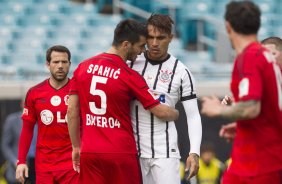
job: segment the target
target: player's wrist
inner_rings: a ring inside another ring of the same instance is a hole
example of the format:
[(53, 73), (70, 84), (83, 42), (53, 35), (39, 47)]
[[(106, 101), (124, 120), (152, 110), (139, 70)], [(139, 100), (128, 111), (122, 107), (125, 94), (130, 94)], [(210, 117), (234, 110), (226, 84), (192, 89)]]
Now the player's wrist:
[(189, 153), (189, 157), (190, 155), (198, 158), (200, 157), (199, 154), (195, 153)]
[(16, 163), (17, 166), (21, 164), (26, 164), (26, 161), (20, 160), (19, 159)]

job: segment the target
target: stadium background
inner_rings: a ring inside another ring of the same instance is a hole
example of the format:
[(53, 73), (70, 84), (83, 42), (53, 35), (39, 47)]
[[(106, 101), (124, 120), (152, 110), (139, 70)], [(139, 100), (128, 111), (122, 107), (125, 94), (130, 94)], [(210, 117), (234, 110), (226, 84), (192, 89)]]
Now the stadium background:
[[(198, 97), (214, 94), (221, 97), (229, 93), (229, 81), (234, 55), (225, 32), (223, 16), (226, 3), (230, 0), (85, 0), (4, 0), (0, 0), (0, 131), (7, 115), (20, 109), (20, 101), (24, 96), (28, 88), (39, 82), (48, 76), (48, 71), (44, 65), (46, 49), (55, 44), (67, 45), (72, 54), (71, 78), (72, 72), (80, 61), (96, 54), (107, 50), (111, 44), (114, 27), (122, 18), (134, 18), (143, 21), (152, 13), (162, 13), (171, 15), (175, 22), (174, 33), (175, 37), (170, 45), (169, 52), (177, 57), (188, 66), (196, 78)], [(253, 0), (260, 6), (262, 13), (262, 26), (259, 32), (259, 40), (271, 36), (280, 36), (282, 32), (282, 19), (280, 18), (282, 5), (282, 0)], [(221, 125), (229, 121), (221, 119), (209, 119), (202, 115), (203, 131), (203, 142), (210, 141), (216, 145), (216, 152), (219, 159), (225, 161), (229, 156), (231, 145), (218, 137), (218, 131)], [(185, 117), (181, 104), (177, 104), (177, 108), (182, 112), (180, 118), (176, 123), (179, 134), (179, 142), (182, 158), (187, 156), (189, 149), (189, 140), (187, 134), (187, 129)], [(0, 151), (0, 164), (5, 161)]]

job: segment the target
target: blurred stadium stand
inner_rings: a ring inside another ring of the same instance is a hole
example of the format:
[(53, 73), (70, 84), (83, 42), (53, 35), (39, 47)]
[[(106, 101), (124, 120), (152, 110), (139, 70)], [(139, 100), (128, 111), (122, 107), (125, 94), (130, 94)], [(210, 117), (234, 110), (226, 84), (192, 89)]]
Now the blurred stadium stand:
[[(175, 37), (170, 46), (170, 52), (186, 64), (194, 74), (199, 83), (200, 95), (205, 95), (205, 89), (206, 84), (221, 81), (224, 85), (224, 89), (216, 91), (222, 95), (228, 91), (228, 82), (232, 68), (232, 61), (234, 56), (228, 39), (225, 32), (223, 15), (226, 3), (230, 0), (116, 0), (84, 0), (82, 4), (77, 0), (0, 0), (0, 83), (4, 83), (9, 80), (14, 81), (38, 81), (45, 77), (48, 73), (43, 65), (45, 61), (45, 52), (47, 48), (55, 44), (61, 44), (67, 46), (72, 52), (72, 71), (82, 60), (104, 51), (110, 47), (112, 39), (114, 26), (123, 18), (136, 18), (140, 20), (144, 20), (152, 13), (160, 13), (169, 14), (175, 20), (175, 27), (174, 31)], [(262, 12), (262, 26), (259, 32), (259, 39), (274, 35), (279, 36), (282, 32), (282, 22), (280, 18), (282, 5), (282, 1), (278, 0), (255, 0)], [(0, 92), (0, 98), (4, 95)]]

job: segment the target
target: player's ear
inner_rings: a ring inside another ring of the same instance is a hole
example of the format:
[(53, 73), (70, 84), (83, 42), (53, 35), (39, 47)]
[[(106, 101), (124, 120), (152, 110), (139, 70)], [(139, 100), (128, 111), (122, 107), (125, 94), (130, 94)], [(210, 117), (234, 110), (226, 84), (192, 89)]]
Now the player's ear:
[(131, 43), (128, 41), (123, 41), (121, 45), (123, 49), (124, 48), (126, 50), (127, 50), (131, 47)]
[(46, 61), (45, 64), (48, 69), (50, 69), (50, 62)]
[(226, 31), (229, 35), (232, 31), (232, 28), (229, 22), (226, 21), (225, 23)]
[(172, 34), (170, 34), (169, 37), (170, 41), (169, 39), (170, 43), (172, 40), (174, 35)]

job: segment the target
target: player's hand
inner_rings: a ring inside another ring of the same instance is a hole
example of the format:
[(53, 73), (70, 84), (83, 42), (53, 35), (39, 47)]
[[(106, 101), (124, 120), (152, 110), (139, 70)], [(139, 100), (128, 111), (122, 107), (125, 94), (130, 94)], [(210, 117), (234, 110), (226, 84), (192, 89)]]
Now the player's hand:
[(80, 173), (80, 148), (73, 148), (72, 155), (73, 168), (76, 172)]
[(24, 184), (25, 180), (25, 178), (28, 178), (28, 168), (27, 164), (19, 164), (16, 169), (16, 179), (22, 184)]
[(219, 136), (227, 140), (227, 142), (232, 142), (234, 139), (236, 135), (236, 129), (237, 125), (236, 122), (232, 122), (234, 123), (230, 123), (226, 125), (224, 125), (222, 126), (219, 132)]
[(222, 106), (220, 101), (216, 96), (213, 96), (209, 97), (203, 97), (202, 100), (202, 106), (201, 113), (209, 117), (215, 117), (219, 115), (220, 115), (220, 110), (221, 112)]
[(189, 172), (187, 177), (184, 179), (189, 180), (198, 173), (199, 167), (199, 156), (195, 153), (191, 153), (188, 157), (186, 161), (185, 172)]
[(232, 105), (233, 101), (233, 99), (229, 96), (226, 95), (221, 102), (223, 105)]

